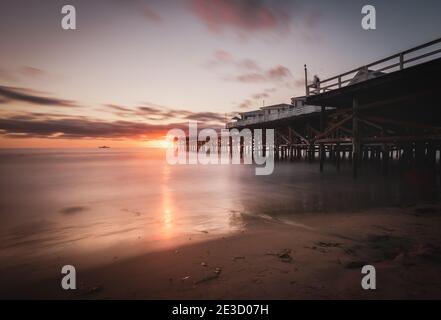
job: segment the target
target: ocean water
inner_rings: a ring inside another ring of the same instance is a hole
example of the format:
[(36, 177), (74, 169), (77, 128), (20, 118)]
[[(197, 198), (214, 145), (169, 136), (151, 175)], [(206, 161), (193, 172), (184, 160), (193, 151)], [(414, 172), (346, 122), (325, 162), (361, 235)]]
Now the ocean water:
[(277, 162), (272, 176), (255, 176), (253, 165), (169, 165), (165, 160), (165, 151), (153, 149), (2, 149), (0, 155), (0, 265), (11, 267), (30, 260), (79, 254), (93, 259), (101, 250), (110, 250), (114, 256), (129, 254), (132, 248), (143, 251), (156, 250), (175, 244), (183, 239), (191, 239), (192, 235), (223, 235), (244, 228), (245, 218), (254, 216), (295, 220), (303, 215), (326, 214), (332, 212), (350, 212), (366, 208), (387, 205), (400, 205), (424, 199), (432, 199), (437, 196), (436, 188), (428, 187), (427, 181), (416, 176), (411, 172), (396, 174), (386, 180), (375, 168), (361, 168), (361, 176), (355, 180), (351, 176), (349, 164), (343, 166), (343, 172), (337, 173), (333, 165), (327, 163), (324, 174), (319, 174), (318, 163), (294, 162)]

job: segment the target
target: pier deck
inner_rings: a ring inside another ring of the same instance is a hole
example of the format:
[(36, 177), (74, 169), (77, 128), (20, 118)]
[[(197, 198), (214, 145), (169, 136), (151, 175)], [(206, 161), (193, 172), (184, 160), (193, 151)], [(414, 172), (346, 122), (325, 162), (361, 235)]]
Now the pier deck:
[(441, 84), (441, 38), (427, 43), (317, 83), (306, 85), (305, 108), (273, 114), (271, 119), (240, 120), (226, 124), (228, 129), (239, 128), (247, 128), (276, 129), (276, 158), (296, 160), (303, 158), (313, 161), (317, 156), (320, 161), (320, 170), (324, 171), (324, 164), (328, 161), (336, 166), (340, 171), (340, 160), (344, 157), (352, 161), (353, 175), (357, 176), (359, 164), (364, 161), (379, 161), (383, 174), (387, 175), (389, 159), (396, 159), (410, 165), (421, 165), (432, 169), (434, 177), (441, 169)]

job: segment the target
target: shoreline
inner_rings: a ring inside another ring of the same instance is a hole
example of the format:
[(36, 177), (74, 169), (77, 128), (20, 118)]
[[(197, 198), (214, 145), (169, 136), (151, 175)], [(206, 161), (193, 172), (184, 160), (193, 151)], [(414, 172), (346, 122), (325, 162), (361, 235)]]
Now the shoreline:
[[(35, 282), (29, 281), (32, 285), (18, 287), (0, 294), (2, 298), (13, 299), (196, 299), (407, 299), (423, 298), (441, 299), (441, 248), (435, 244), (441, 243), (441, 208), (439, 203), (404, 207), (391, 207), (372, 209), (351, 213), (313, 215), (300, 217), (296, 223), (288, 224), (279, 221), (254, 218), (248, 219), (246, 228), (241, 232), (234, 234), (123, 259), (101, 266), (85, 270), (77, 270), (77, 290), (63, 291), (60, 286), (61, 276)], [(377, 289), (365, 291), (361, 287), (361, 267), (365, 264), (375, 265), (377, 277)]]

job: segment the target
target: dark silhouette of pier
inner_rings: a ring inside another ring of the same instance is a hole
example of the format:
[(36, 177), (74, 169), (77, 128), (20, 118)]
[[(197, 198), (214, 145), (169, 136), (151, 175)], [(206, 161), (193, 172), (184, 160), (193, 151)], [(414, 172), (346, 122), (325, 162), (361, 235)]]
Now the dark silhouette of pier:
[[(308, 84), (305, 64), (305, 97), (293, 98), (291, 107), (274, 114), (266, 115), (263, 110), (261, 114), (243, 114), (241, 119), (228, 123), (226, 128), (275, 129), (275, 158), (293, 161), (304, 159), (310, 161), (319, 161), (320, 172), (329, 164), (339, 171), (342, 160), (351, 161), (353, 176), (357, 176), (363, 162), (376, 162), (384, 175), (388, 174), (391, 160), (398, 160), (401, 165), (420, 167), (430, 171), (434, 179), (441, 170), (441, 39), (440, 38), (327, 79)], [(300, 109), (295, 104), (302, 101)]]

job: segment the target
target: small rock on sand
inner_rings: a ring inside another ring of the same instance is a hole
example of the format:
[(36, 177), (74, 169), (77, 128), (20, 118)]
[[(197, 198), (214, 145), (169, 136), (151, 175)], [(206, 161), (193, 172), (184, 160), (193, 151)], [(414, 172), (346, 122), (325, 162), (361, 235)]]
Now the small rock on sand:
[(289, 249), (284, 249), (276, 253), (272, 253), (272, 252), (267, 253), (267, 255), (272, 255), (276, 256), (283, 262), (291, 262), (292, 260), (291, 254), (291, 250)]

